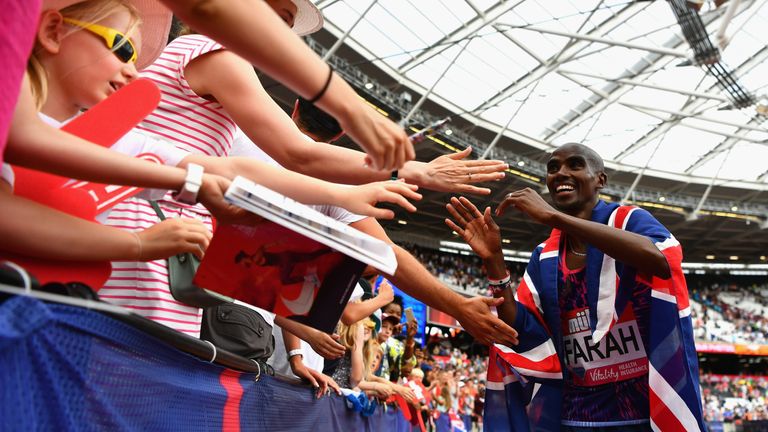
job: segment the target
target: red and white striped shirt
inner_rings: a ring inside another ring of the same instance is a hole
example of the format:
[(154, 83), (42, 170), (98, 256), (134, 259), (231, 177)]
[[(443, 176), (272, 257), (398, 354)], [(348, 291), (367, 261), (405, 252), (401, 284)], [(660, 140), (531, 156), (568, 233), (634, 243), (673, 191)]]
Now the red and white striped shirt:
[[(193, 153), (214, 156), (225, 156), (229, 154), (237, 127), (235, 123), (219, 103), (207, 100), (194, 93), (185, 77), (184, 69), (194, 58), (224, 48), (203, 35), (190, 35), (178, 38), (168, 45), (156, 62), (143, 71), (142, 75), (153, 80), (161, 90), (162, 98), (157, 109), (136, 128), (146, 133), (157, 135), (180, 149)], [(109, 280), (99, 292), (100, 297), (109, 302), (123, 306), (139, 314), (187, 334), (198, 337), (202, 315), (201, 309), (182, 304), (173, 299), (169, 290), (167, 260), (158, 260), (150, 262), (113, 262), (113, 272)], [(158, 223), (159, 219), (148, 202), (137, 198), (132, 198), (114, 207), (107, 221), (109, 225), (132, 231), (140, 231)], [(208, 227), (212, 228), (210, 214), (201, 206), (190, 206), (173, 201), (169, 194), (158, 202), (167, 218), (181, 217), (201, 219)]]

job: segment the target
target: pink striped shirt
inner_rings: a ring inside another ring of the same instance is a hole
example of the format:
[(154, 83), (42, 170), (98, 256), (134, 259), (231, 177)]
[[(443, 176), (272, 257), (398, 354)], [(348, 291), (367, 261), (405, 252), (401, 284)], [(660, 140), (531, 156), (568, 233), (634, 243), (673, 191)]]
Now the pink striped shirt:
[[(178, 38), (169, 44), (157, 60), (142, 72), (143, 76), (152, 79), (160, 88), (162, 96), (159, 107), (136, 128), (144, 132), (156, 135), (180, 149), (193, 153), (214, 156), (225, 156), (229, 154), (237, 127), (234, 122), (219, 103), (207, 100), (194, 93), (185, 77), (184, 71), (189, 62), (202, 55), (221, 49), (221, 45), (204, 36), (190, 35)], [(157, 260), (150, 262), (113, 262), (113, 272), (107, 283), (99, 292), (100, 297), (110, 302), (130, 309), (136, 313), (187, 334), (199, 337), (202, 314), (200, 309), (182, 304), (173, 298), (169, 290), (167, 260)], [(140, 231), (158, 223), (159, 219), (148, 202), (137, 198), (132, 198), (114, 207), (107, 220), (108, 225), (132, 231)], [(211, 229), (211, 216), (202, 206), (190, 206), (173, 201), (169, 194), (158, 202), (167, 218), (183, 217), (200, 219)]]

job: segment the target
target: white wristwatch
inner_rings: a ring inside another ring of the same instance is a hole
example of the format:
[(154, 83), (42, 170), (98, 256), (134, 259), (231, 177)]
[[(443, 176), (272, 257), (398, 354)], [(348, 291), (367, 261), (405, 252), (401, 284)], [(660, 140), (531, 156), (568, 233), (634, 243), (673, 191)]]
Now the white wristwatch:
[(184, 184), (180, 191), (173, 195), (174, 199), (182, 203), (192, 205), (197, 203), (197, 196), (202, 184), (204, 170), (202, 166), (194, 163), (189, 163), (187, 166), (187, 172)]
[(289, 359), (293, 357), (293, 356), (300, 355), (303, 357), (303, 351), (300, 349), (293, 349), (295, 350), (290, 350), (288, 353), (288, 357)]

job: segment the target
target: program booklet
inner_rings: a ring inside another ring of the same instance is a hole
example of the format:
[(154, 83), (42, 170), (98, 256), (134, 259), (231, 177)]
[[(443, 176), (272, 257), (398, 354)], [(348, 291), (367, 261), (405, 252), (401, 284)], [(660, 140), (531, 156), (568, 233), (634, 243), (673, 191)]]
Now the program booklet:
[(225, 195), (227, 201), (264, 218), (262, 222), (255, 225), (223, 225), (218, 227), (194, 279), (195, 285), (273, 312), (329, 333), (333, 331), (365, 266), (370, 265), (387, 274), (394, 274), (397, 264), (393, 249), (386, 243), (352, 228), (274, 191), (237, 176)]

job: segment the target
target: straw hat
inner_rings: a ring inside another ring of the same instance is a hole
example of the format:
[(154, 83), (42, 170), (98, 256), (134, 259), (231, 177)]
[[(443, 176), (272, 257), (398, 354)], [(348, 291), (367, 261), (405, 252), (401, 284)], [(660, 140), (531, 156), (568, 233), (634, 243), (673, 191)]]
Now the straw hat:
[(302, 36), (313, 33), (321, 29), (324, 23), (323, 17), (321, 12), (311, 0), (291, 0), (297, 8), (297, 11), (294, 18), (294, 24), (292, 29), (297, 35)]
[[(171, 11), (164, 6), (159, 0), (129, 0), (129, 3), (133, 5), (138, 11), (143, 22), (141, 26), (142, 44), (137, 60), (136, 67), (140, 70), (153, 63), (165, 47), (169, 33), (172, 17)], [(83, 1), (85, 0), (43, 0), (42, 11), (53, 9), (59, 10)], [(299, 2), (299, 0), (293, 0), (292, 1)]]

